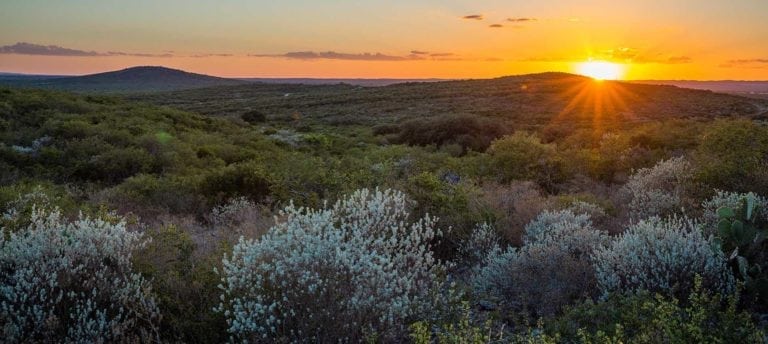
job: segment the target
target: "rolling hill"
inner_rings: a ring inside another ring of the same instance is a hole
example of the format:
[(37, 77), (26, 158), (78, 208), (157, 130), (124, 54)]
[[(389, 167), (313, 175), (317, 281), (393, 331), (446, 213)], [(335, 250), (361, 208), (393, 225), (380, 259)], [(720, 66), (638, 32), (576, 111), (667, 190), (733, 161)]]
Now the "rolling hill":
[(650, 85), (611, 81), (599, 82), (581, 76), (563, 73), (543, 73), (488, 79), (405, 83), (379, 87), (365, 87), (341, 84), (334, 85), (252, 84), (142, 95), (134, 98), (214, 116), (235, 116), (250, 111), (259, 111), (270, 119), (290, 121), (297, 114), (305, 121), (339, 125), (372, 125), (397, 122), (408, 119), (445, 115), (475, 115), (501, 119), (512, 127), (522, 127), (558, 123), (569, 125), (575, 122), (627, 123), (672, 118), (709, 118), (733, 116), (759, 117), (767, 115), (768, 101), (706, 91), (688, 89), (665, 85)]
[(230, 85), (238, 85), (247, 84), (247, 81), (215, 77), (201, 74), (191, 73), (180, 70), (163, 67), (151, 66), (139, 66), (116, 71), (79, 76), (68, 76), (70, 77), (9, 74), (0, 76), (0, 85), (4, 85), (16, 87), (50, 89), (92, 93), (135, 93), (178, 90)]
[(707, 90), (725, 93), (731, 93), (753, 97), (763, 97), (768, 96), (768, 81), (752, 81), (730, 80), (704, 81), (692, 80), (637, 80), (631, 82), (635, 83), (665, 85), (671, 85), (684, 88)]

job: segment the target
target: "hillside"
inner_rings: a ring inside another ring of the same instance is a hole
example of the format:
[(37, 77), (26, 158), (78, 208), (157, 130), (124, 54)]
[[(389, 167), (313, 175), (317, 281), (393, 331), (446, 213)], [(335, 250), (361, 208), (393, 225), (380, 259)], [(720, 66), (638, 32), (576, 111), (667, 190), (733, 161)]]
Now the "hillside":
[(5, 85), (17, 87), (51, 89), (79, 92), (100, 93), (131, 93), (180, 90), (218, 86), (247, 84), (247, 81), (222, 78), (187, 72), (170, 68), (151, 66), (139, 66), (116, 71), (72, 77), (50, 76), (51, 77), (15, 75), (0, 77), (0, 85)]
[(442, 115), (474, 115), (497, 118), (514, 127), (557, 123), (564, 121), (569, 125), (575, 122), (594, 123), (598, 117), (601, 123), (617, 123), (638, 122), (666, 118), (710, 118), (726, 116), (761, 117), (768, 102), (732, 95), (660, 85), (648, 85), (609, 81), (597, 82), (585, 77), (563, 73), (544, 73), (487, 79), (433, 82), (404, 83), (380, 87), (337, 85), (253, 84), (143, 95), (133, 98), (214, 116), (237, 115), (250, 111), (258, 111), (272, 119), (290, 119), (298, 113), (302, 118), (327, 124), (354, 124), (369, 125)]
[(662, 85), (670, 85), (685, 88), (705, 90), (709, 90), (714, 92), (731, 93), (752, 97), (763, 97), (768, 96), (768, 81), (752, 81), (730, 80), (702, 81), (696, 80), (636, 80), (631, 83)]

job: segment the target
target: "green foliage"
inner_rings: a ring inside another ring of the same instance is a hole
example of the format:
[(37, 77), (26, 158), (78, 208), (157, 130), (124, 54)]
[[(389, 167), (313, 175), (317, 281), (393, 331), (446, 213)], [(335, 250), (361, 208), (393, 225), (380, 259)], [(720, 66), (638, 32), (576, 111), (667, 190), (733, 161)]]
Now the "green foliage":
[(734, 271), (734, 275), (744, 281), (747, 293), (756, 298), (763, 307), (768, 301), (768, 273), (766, 263), (766, 244), (765, 240), (768, 235), (768, 227), (765, 222), (759, 215), (755, 194), (749, 192), (739, 208), (721, 207), (716, 211), (719, 219), (715, 244), (724, 250)]
[(485, 151), (494, 139), (500, 137), (507, 131), (505, 125), (497, 119), (466, 115), (450, 115), (427, 119), (414, 119), (403, 122), (398, 127), (386, 126), (377, 127), (375, 133), (380, 134), (395, 133), (391, 140), (392, 142), (423, 146), (430, 145), (440, 146), (454, 144), (461, 146), (464, 150)]
[(711, 188), (741, 192), (756, 192), (760, 194), (768, 194), (768, 171), (766, 163), (768, 159), (768, 128), (748, 120), (723, 120), (716, 122), (704, 131), (699, 145), (694, 154), (697, 164), (697, 179)]
[(137, 270), (152, 280), (153, 286), (159, 306), (163, 311), (163, 317), (160, 324), (160, 332), (164, 340), (170, 341), (218, 343), (225, 342), (227, 338), (225, 319), (221, 314), (212, 310), (218, 304), (219, 280), (213, 269), (220, 264), (216, 258), (224, 253), (218, 251), (209, 256), (201, 256), (198, 252), (197, 246), (188, 232), (176, 225), (169, 225), (147, 232), (152, 242), (135, 257)]
[(518, 131), (513, 134), (494, 141), (489, 149), (493, 166), (502, 181), (519, 180), (536, 180), (541, 186), (550, 186), (555, 183), (562, 180), (562, 172), (554, 145), (541, 142), (536, 134)]
[(247, 112), (246, 112), (241, 115), (241, 118), (245, 121), (252, 124), (260, 123), (266, 121), (266, 116), (261, 112), (257, 110), (252, 110)]
[(701, 278), (697, 277), (694, 290), (684, 304), (677, 299), (643, 293), (628, 295), (615, 294), (600, 302), (587, 301), (568, 310), (560, 317), (546, 324), (546, 332), (560, 334), (565, 341), (575, 341), (587, 343), (621, 342), (640, 343), (763, 343), (763, 333), (752, 320), (749, 314), (737, 309), (739, 294), (724, 297), (710, 292), (703, 288)]

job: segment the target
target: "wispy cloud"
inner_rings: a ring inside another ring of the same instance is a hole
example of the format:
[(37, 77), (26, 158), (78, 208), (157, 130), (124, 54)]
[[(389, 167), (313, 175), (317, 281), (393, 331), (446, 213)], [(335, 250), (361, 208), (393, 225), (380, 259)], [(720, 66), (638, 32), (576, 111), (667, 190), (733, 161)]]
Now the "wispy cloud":
[(470, 15), (466, 15), (462, 17), (462, 19), (469, 20), (483, 20), (484, 18), (485, 17), (481, 14), (472, 14)]
[(592, 54), (579, 57), (547, 56), (540, 56), (523, 59), (522, 61), (533, 62), (580, 62), (591, 59), (598, 60), (602, 60), (619, 63), (648, 64), (684, 64), (693, 62), (693, 58), (683, 55), (671, 55), (659, 52), (655, 53), (649, 52), (642, 53), (637, 49), (629, 47), (619, 47), (619, 48), (603, 50)]
[(363, 61), (476, 61), (483, 60), (483, 57), (472, 57), (462, 56), (449, 52), (431, 52), (424, 50), (412, 50), (407, 54), (402, 55), (378, 53), (346, 53), (330, 51), (325, 52), (305, 51), (281, 53), (282, 54), (249, 54), (250, 57), (273, 58), (278, 58), (302, 60), (340, 60)]
[(748, 59), (735, 59), (729, 60), (724, 63), (720, 65), (720, 67), (731, 68), (737, 67), (738, 68), (752, 68), (757, 69), (768, 68), (768, 58), (750, 58)]
[(298, 52), (289, 52), (281, 54), (254, 54), (248, 55), (254, 57), (279, 57), (291, 59), (310, 60), (326, 59), (337, 60), (349, 60), (372, 61), (399, 61), (423, 59), (419, 55), (413, 54), (401, 56), (395, 55), (390, 55), (379, 53), (342, 53), (331, 51), (324, 52), (304, 51), (300, 51)]
[(19, 42), (12, 45), (0, 46), (0, 53), (5, 54), (39, 55), (52, 56), (100, 56), (101, 54), (95, 51), (88, 51), (65, 48), (57, 45), (41, 45), (23, 42)]
[(230, 57), (234, 56), (233, 54), (223, 53), (205, 53), (201, 54), (194, 54), (189, 56), (191, 57), (198, 58), (217, 57)]
[(12, 45), (0, 46), (0, 54), (40, 55), (45, 56), (125, 56), (148, 57), (173, 57), (174, 55), (170, 53), (157, 54), (143, 53), (133, 53), (113, 51), (102, 52), (82, 50), (67, 48), (56, 45), (43, 45), (24, 42), (19, 42)]
[(492, 24), (488, 26), (491, 28), (501, 28), (505, 27), (501, 24)]
[(511, 22), (519, 23), (536, 21), (538, 19), (533, 18), (523, 17), (509, 17), (511, 18), (507, 18), (506, 21)]

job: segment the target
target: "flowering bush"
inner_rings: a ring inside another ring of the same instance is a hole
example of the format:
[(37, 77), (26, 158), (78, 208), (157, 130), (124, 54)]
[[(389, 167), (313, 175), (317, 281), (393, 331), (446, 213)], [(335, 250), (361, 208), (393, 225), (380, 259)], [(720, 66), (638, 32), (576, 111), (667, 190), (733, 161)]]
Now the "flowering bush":
[(590, 257), (594, 249), (603, 244), (608, 239), (605, 234), (593, 228), (588, 216), (583, 214), (577, 215), (568, 210), (555, 212), (545, 211), (527, 226), (523, 246), (518, 249), (512, 247), (502, 250), (497, 247), (489, 253), (483, 266), (478, 267), (473, 277), (474, 290), (479, 294), (493, 297), (514, 310), (524, 310), (537, 315), (548, 315), (556, 313), (564, 306), (588, 294), (597, 287)]
[(663, 220), (657, 217), (651, 217), (633, 225), (607, 247), (597, 250), (593, 259), (600, 288), (606, 295), (611, 292), (634, 292), (640, 290), (664, 293), (678, 296), (687, 294), (692, 288), (695, 274), (701, 275), (705, 286), (711, 290), (727, 292), (733, 288), (733, 278), (722, 252), (714, 247), (704, 236), (699, 225), (686, 218), (673, 217)]
[(634, 220), (640, 220), (653, 216), (668, 215), (672, 212), (679, 210), (682, 205), (682, 199), (685, 183), (691, 178), (690, 165), (684, 158), (678, 157), (662, 161), (650, 168), (639, 169), (632, 175), (621, 191), (630, 198), (629, 207), (630, 217)]
[(0, 237), (0, 330), (5, 341), (12, 342), (86, 342), (95, 343), (149, 340), (157, 339), (156, 326), (159, 319), (159, 313), (148, 282), (139, 275), (132, 272), (132, 251), (142, 246), (141, 234), (126, 231), (125, 222), (110, 223), (100, 219), (81, 218), (73, 222), (65, 222), (57, 210), (47, 213), (33, 209), (30, 226), (17, 232), (4, 231)]
[(430, 244), (441, 234), (435, 227), (435, 220), (427, 216), (412, 223), (407, 222), (409, 217), (405, 195), (397, 191), (362, 189), (339, 201), (333, 207), (314, 210), (289, 206), (277, 217), (281, 219), (259, 240), (241, 240), (234, 248), (231, 257), (223, 259), (222, 302), (219, 308), (226, 316), (230, 333), (243, 340), (272, 342), (277, 341), (359, 341), (374, 333), (382, 338), (395, 338), (406, 333), (405, 325), (417, 315), (425, 314), (431, 308), (430, 293), (439, 287), (445, 267), (433, 257)]

